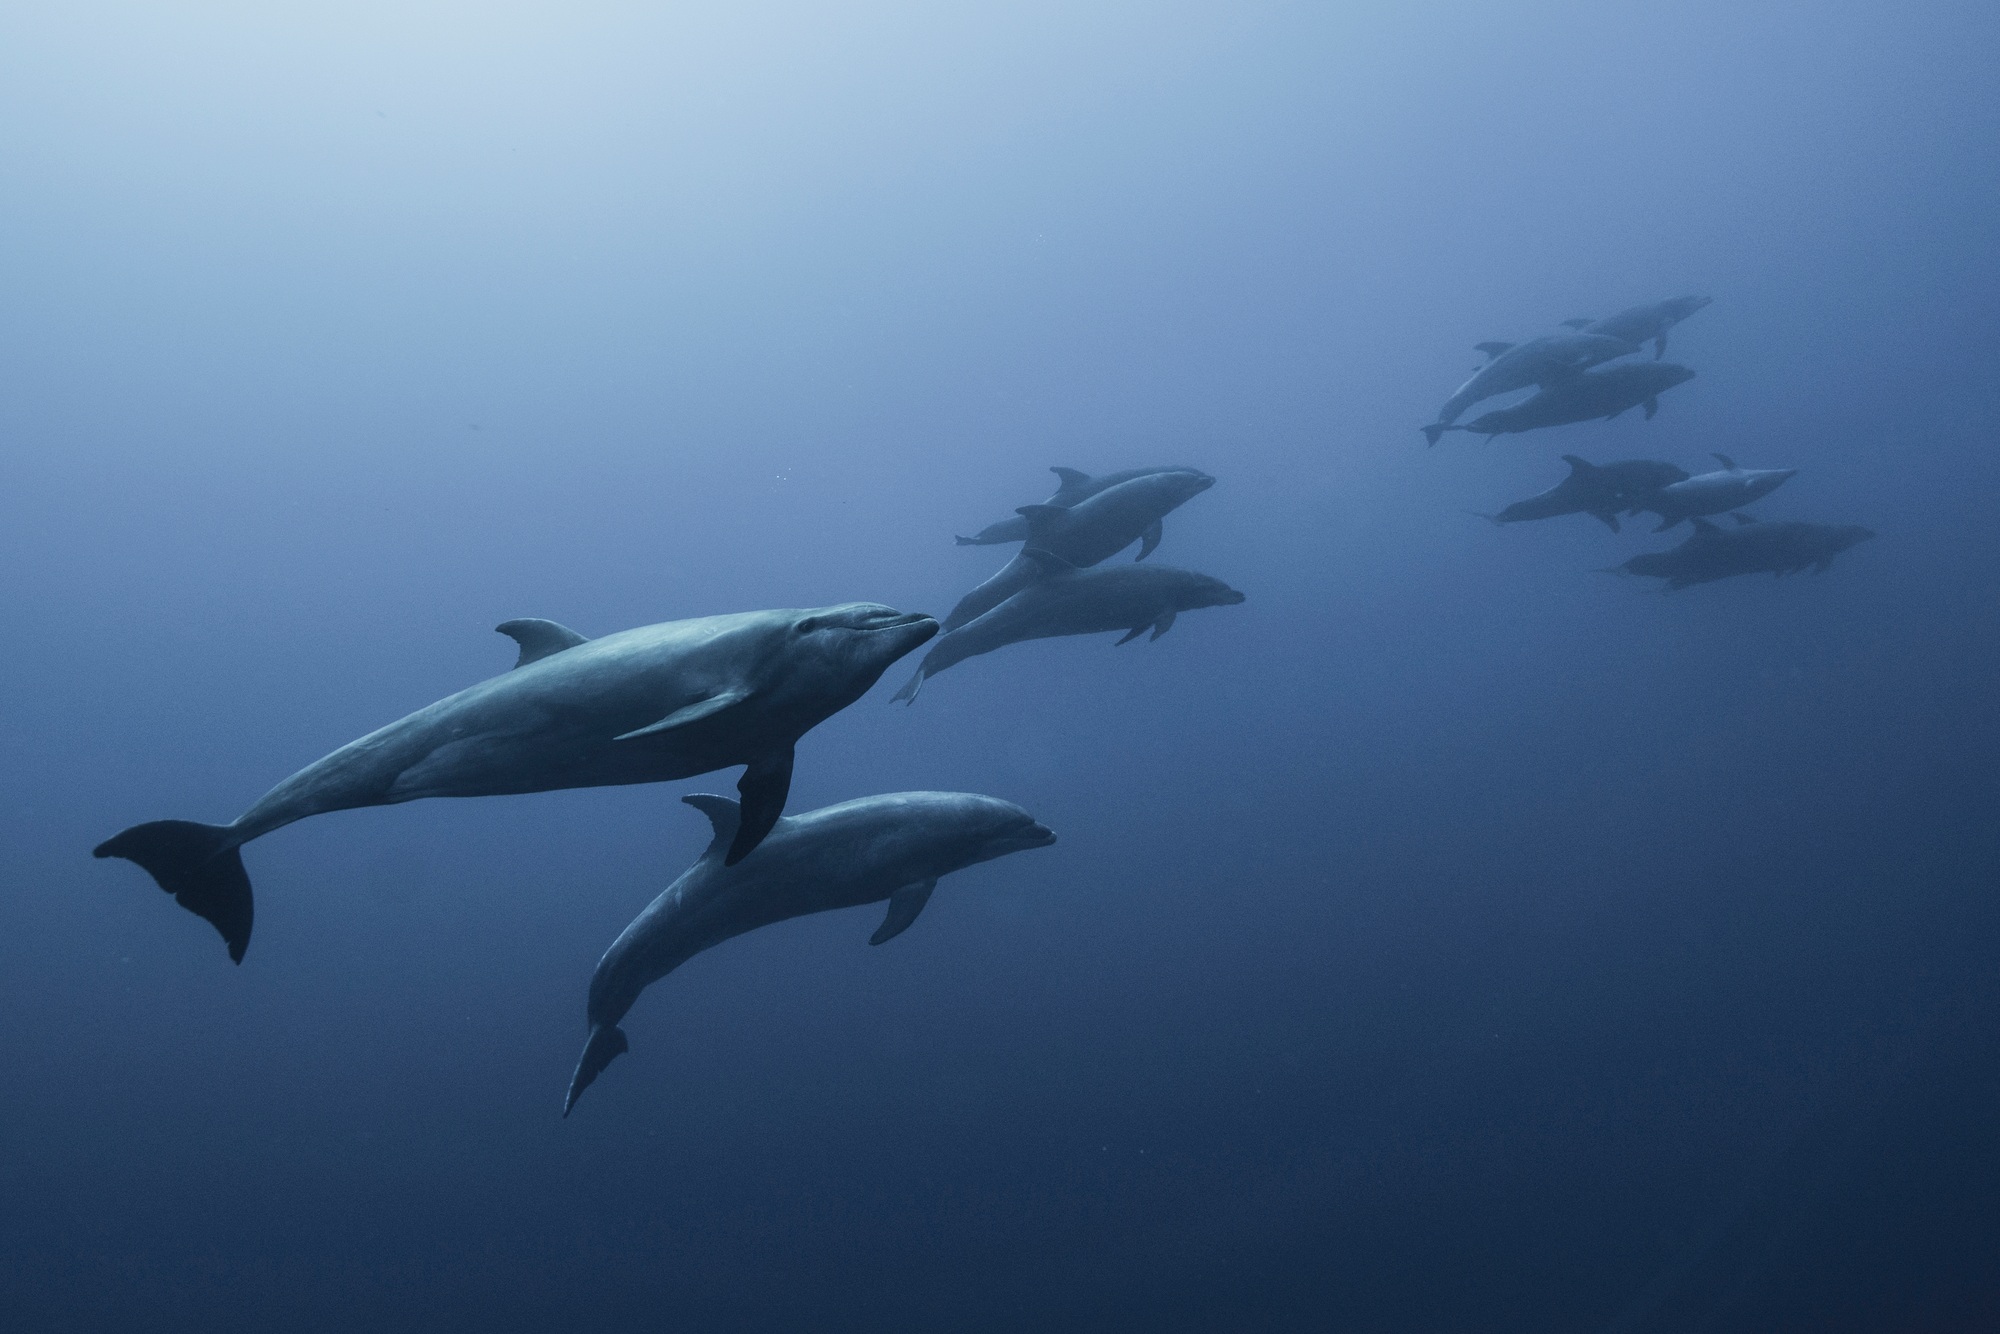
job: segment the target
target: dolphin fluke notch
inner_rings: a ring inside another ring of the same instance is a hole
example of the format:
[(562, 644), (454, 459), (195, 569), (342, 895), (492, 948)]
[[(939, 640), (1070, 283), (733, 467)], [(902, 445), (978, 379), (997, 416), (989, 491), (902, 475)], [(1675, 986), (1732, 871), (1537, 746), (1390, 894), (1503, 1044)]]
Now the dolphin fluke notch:
[(574, 1074), (565, 1099), (563, 1115), (566, 1119), (581, 1095), (612, 1060), (629, 1050), (628, 1038), (617, 1025), (595, 1024), (592, 1028)]
[(141, 824), (124, 831), (94, 848), (96, 858), (123, 858), (143, 867), (182, 906), (211, 923), (224, 939), (231, 961), (241, 963), (251, 935), (254, 912), (253, 891), (231, 828), (171, 819)]

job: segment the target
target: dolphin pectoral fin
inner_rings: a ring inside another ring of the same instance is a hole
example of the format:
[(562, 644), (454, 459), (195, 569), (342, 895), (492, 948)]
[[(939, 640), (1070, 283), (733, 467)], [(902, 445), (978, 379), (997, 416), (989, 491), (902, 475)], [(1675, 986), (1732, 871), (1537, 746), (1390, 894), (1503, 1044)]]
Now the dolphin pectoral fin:
[(937, 878), (933, 878), (902, 887), (891, 894), (884, 920), (868, 940), (871, 945), (880, 945), (902, 933), (914, 922), (928, 901), (937, 884)]
[(1656, 353), (1656, 360), (1663, 358), (1667, 343), (1667, 335), (1664, 331), (1655, 339)]
[(1145, 633), (1150, 626), (1143, 624), (1129, 630), (1122, 638), (1117, 641), (1114, 646), (1121, 646), (1132, 641)]
[(715, 715), (747, 699), (750, 692), (740, 690), (729, 690), (678, 709), (656, 723), (616, 736), (614, 740), (623, 741), (661, 734)]
[(1588, 317), (1565, 320), (1560, 322), (1563, 327), (1580, 330), (1594, 322)]
[(1698, 534), (1704, 536), (1715, 536), (1720, 534), (1722, 530), (1712, 522), (1704, 517), (1693, 517), (1689, 521)]
[(1616, 512), (1596, 511), (1591, 514), (1603, 523), (1614, 533), (1620, 532), (1620, 523)]
[(740, 822), (724, 863), (732, 867), (750, 854), (779, 821), (787, 798), (793, 771), (794, 753), (789, 747), (779, 755), (754, 761), (746, 767), (738, 785), (741, 802)]
[(909, 679), (892, 697), (892, 702), (904, 702), (912, 705), (926, 678), (925, 671), (921, 663)]
[(1676, 526), (1683, 520), (1679, 517), (1669, 517), (1662, 514), (1660, 524), (1653, 530), (1655, 533), (1664, 532)]
[(1485, 354), (1490, 361), (1496, 359), (1516, 345), (1510, 342), (1490, 341), (1474, 345), (1474, 350)]
[(514, 639), (519, 646), (519, 655), (513, 667), (517, 669), (589, 641), (587, 637), (555, 622), (539, 618), (524, 618), (506, 621), (495, 627), (496, 631)]
[(1163, 538), (1163, 525), (1161, 520), (1156, 519), (1144, 530), (1140, 551), (1134, 560), (1143, 561), (1158, 547)]
[(1752, 516), (1746, 513), (1738, 511), (1732, 511), (1730, 517), (1740, 526), (1747, 526), (1755, 524), (1757, 520)]
[(1169, 611), (1153, 624), (1152, 631), (1149, 642), (1155, 641), (1170, 630), (1173, 626), (1177, 618), (1177, 612)]
[(582, 1093), (612, 1060), (630, 1048), (626, 1036), (617, 1025), (594, 1024), (576, 1068), (565, 1099), (563, 1117), (567, 1117)]
[(1650, 397), (1644, 401), (1644, 419), (1650, 420), (1658, 413), (1659, 405), (1657, 397)]

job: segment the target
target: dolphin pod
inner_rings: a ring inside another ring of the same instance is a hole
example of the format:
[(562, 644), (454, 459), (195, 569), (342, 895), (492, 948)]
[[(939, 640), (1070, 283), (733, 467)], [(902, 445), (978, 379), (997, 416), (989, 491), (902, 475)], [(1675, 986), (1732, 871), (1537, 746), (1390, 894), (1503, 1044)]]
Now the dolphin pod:
[(886, 915), (868, 943), (877, 946), (904, 932), (928, 903), (940, 877), (981, 862), (1055, 843), (1056, 835), (1018, 806), (995, 798), (967, 793), (905, 792), (862, 798), (779, 820), (753, 853), (736, 864), (723, 854), (738, 836), (739, 803), (717, 795), (692, 795), (682, 798), (709, 817), (714, 835), (702, 856), (626, 927), (603, 956), (591, 977), (586, 1010), (589, 1033), (565, 1098), (564, 1115), (610, 1062), (629, 1048), (620, 1024), (642, 991), (697, 954), (747, 931), (808, 914), (887, 901)]
[(227, 826), (167, 820), (133, 826), (96, 847), (95, 856), (130, 859), (222, 935), (232, 960), (240, 963), (252, 932), (253, 894), (239, 851), (243, 844), (308, 816), (432, 797), (473, 797), (667, 781), (739, 764), (746, 766), (738, 786), (746, 811), (727, 855), (732, 864), (747, 855), (779, 818), (790, 788), (794, 745), (805, 732), (863, 695), (892, 663), (936, 634), (936, 621), (869, 602), (805, 610), (765, 611), (668, 622), (590, 639), (548, 620), (516, 620), (497, 627), (520, 645), (515, 667), (353, 741), (287, 778)]

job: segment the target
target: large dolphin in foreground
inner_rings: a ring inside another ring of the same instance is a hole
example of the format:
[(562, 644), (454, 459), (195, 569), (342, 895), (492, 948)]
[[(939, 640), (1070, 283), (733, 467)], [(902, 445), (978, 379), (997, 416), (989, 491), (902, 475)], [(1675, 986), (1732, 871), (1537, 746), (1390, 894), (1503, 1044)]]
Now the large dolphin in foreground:
[(1668, 330), (1712, 302), (1710, 297), (1686, 296), (1629, 308), (1609, 317), (1595, 321), (1585, 318), (1564, 321), (1565, 325), (1584, 334), (1597, 334), (1625, 340), (1636, 345), (1652, 340), (1655, 344), (1655, 360), (1662, 358), (1666, 349)]
[[(1164, 473), (1182, 472), (1199, 474), (1199, 470), (1170, 466), (1130, 469), (1094, 477), (1078, 470), (1054, 466), (1049, 470), (1059, 477), (1059, 488), (1042, 504), (1064, 508), (1072, 507), (1113, 486), (1138, 478)], [(1018, 515), (987, 526), (972, 537), (959, 536), (954, 539), (958, 545), (991, 545), (1025, 540), (1028, 535), (1027, 521)]]
[(1625, 363), (1577, 373), (1550, 383), (1523, 403), (1483, 414), (1468, 424), (1443, 427), (1439, 431), (1458, 431), (1493, 436), (1616, 416), (1631, 408), (1642, 406), (1648, 420), (1658, 411), (1658, 394), (1695, 377), (1694, 371), (1674, 363)]
[(977, 618), (1044, 574), (1052, 567), (1086, 568), (1101, 563), (1136, 541), (1142, 544), (1136, 560), (1145, 560), (1162, 540), (1162, 517), (1213, 485), (1214, 478), (1193, 469), (1173, 469), (1133, 478), (1101, 491), (1069, 508), (1049, 505), (1023, 506), (1018, 512), (1028, 525), (1026, 549), (995, 574), (962, 598), (941, 623), (947, 633)]
[(1025, 588), (975, 620), (939, 638), (907, 683), (892, 698), (913, 703), (925, 680), (959, 662), (1019, 641), (1126, 630), (1118, 644), (1129, 642), (1151, 627), (1153, 640), (1170, 630), (1179, 612), (1244, 602), (1245, 595), (1212, 577), (1172, 567), (1133, 564), (1102, 568), (1057, 571)]
[(1421, 428), (1429, 444), (1435, 445), (1443, 432), (1470, 406), (1487, 398), (1538, 385), (1640, 350), (1636, 342), (1592, 333), (1568, 332), (1545, 335), (1520, 344), (1497, 342), (1481, 343), (1474, 349), (1488, 354), (1490, 361), (1474, 373), (1441, 407), (1436, 422)]
[(1495, 514), (1477, 514), (1499, 525), (1583, 513), (1598, 519), (1615, 532), (1620, 531), (1619, 513), (1648, 500), (1658, 489), (1688, 478), (1686, 471), (1672, 464), (1653, 460), (1628, 460), (1597, 466), (1575, 455), (1563, 455), (1572, 470), (1559, 484), (1537, 495), (1508, 505)]
[(674, 621), (590, 639), (548, 620), (514, 620), (496, 627), (521, 646), (514, 669), (448, 697), (344, 746), (281, 782), (235, 821), (222, 827), (172, 819), (133, 826), (98, 846), (94, 855), (136, 861), (185, 907), (214, 924), (238, 963), (251, 935), (254, 896), (239, 853), (240, 845), (307, 816), (431, 797), (496, 795), (674, 780), (737, 764), (747, 765), (739, 783), (747, 811), (728, 854), (733, 863), (752, 850), (783, 812), (798, 737), (866, 692), (890, 664), (936, 634), (936, 621), (868, 602), (806, 610), (775, 610)]
[(1641, 554), (1604, 572), (1662, 578), (1669, 592), (1737, 575), (1769, 572), (1779, 577), (1809, 568), (1823, 574), (1835, 556), (1876, 534), (1859, 525), (1826, 525), (1795, 521), (1761, 522), (1738, 516), (1736, 528), (1723, 529), (1704, 518), (1691, 519), (1695, 532), (1679, 546), (1669, 551)]
[(697, 954), (733, 937), (779, 921), (828, 910), (888, 901), (887, 914), (869, 942), (879, 945), (906, 930), (927, 903), (940, 877), (977, 863), (1056, 842), (1054, 834), (1016, 805), (990, 797), (964, 793), (908, 792), (868, 797), (781, 819), (752, 855), (734, 866), (722, 854), (738, 835), (739, 804), (721, 796), (691, 795), (682, 799), (708, 815), (715, 836), (700, 859), (650, 904), (618, 937), (594, 970), (588, 998), (589, 1035), (565, 1099), (564, 1115), (611, 1060), (628, 1049), (620, 1022), (643, 990)]
[(1760, 499), (1797, 474), (1797, 469), (1742, 470), (1727, 454), (1712, 455), (1724, 465), (1724, 470), (1688, 477), (1660, 489), (1635, 503), (1631, 512), (1655, 512), (1662, 519), (1655, 532), (1665, 531), (1685, 520), (1730, 512)]

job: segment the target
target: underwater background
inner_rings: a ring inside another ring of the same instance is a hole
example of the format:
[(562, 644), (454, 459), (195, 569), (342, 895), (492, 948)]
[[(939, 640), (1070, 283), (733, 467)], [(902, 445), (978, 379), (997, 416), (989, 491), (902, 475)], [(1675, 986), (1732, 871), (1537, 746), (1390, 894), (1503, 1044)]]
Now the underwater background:
[[(2000, 694), (1998, 10), (1983, 4), (545, 4), (80, 4), (0, 13), (0, 848), (0, 1325), (30, 1331), (838, 1330), (1981, 1331), (2000, 1329)], [(656, 985), (625, 1022), (634, 1047), (563, 1120), (592, 965), (709, 838), (680, 793), (731, 790), (733, 771), (675, 784), (364, 810), (293, 826), (245, 854), (262, 892), (255, 948), (232, 968), (212, 931), (93, 844), (143, 818), (224, 820), (324, 751), (512, 663), (497, 621), (548, 616), (590, 635), (678, 617), (866, 599), (941, 614), (1007, 554), (951, 540), (1049, 494), (1051, 464), (1099, 472), (1157, 463), (1201, 467), (1218, 484), (1169, 518), (1159, 556), (1247, 592), (1152, 643), (1049, 639), (973, 660), (891, 707), (904, 668), (804, 739), (789, 810), (915, 787), (1018, 801), (1062, 841), (951, 876), (909, 933), (871, 951), (874, 909), (811, 916), (728, 942)], [(1668, 595), (1596, 570), (1681, 539), (1575, 517), (1497, 529), (1470, 516), (1553, 485), (1564, 453), (1702, 465), (1711, 451), (1801, 472), (1755, 512), (1876, 530), (1821, 578), (1730, 580)], [(1470, 346), (1686, 292), (1712, 296), (1669, 353), (1698, 372), (1658, 413), (1427, 448), (1417, 429), (1478, 360)]]

